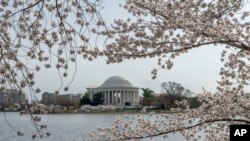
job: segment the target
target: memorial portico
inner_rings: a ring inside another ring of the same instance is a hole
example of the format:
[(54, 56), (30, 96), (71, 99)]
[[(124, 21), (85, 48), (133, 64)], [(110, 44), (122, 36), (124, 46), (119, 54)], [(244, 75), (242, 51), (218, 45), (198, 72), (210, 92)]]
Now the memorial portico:
[(126, 103), (124, 102), (129, 102), (133, 105), (139, 104), (139, 88), (134, 86), (127, 80), (120, 76), (113, 76), (104, 81), (104, 82), (101, 86), (94, 88), (87, 88), (87, 90), (90, 95), (90, 99), (92, 100), (95, 93), (100, 92), (104, 95), (104, 104), (120, 105), (124, 105)]

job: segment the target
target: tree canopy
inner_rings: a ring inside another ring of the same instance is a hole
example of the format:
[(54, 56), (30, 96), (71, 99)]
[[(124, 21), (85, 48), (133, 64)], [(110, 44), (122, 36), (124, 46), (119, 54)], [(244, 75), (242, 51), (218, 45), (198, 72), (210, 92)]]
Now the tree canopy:
[(82, 105), (86, 105), (84, 104), (90, 105), (91, 103), (90, 97), (88, 93), (87, 92), (83, 95), (85, 96), (82, 96), (81, 100), (80, 98), (80, 104)]
[(184, 88), (181, 84), (174, 82), (163, 82), (161, 85), (162, 92), (161, 96), (162, 100), (161, 101), (163, 105), (164, 103), (165, 108), (169, 109), (171, 108), (175, 108), (179, 106), (175, 103), (182, 100), (187, 99), (187, 97), (191, 95), (191, 94), (190, 90)]
[(163, 82), (161, 85), (162, 92), (168, 95), (174, 95), (179, 97), (184, 96), (189, 96), (191, 94), (190, 90), (184, 88), (181, 84), (175, 82), (171, 82), (171, 81), (169, 82)]
[(154, 91), (148, 88), (141, 88), (142, 92), (143, 90), (142, 96), (143, 94), (143, 97), (147, 98), (154, 97)]
[(102, 92), (98, 92), (93, 95), (92, 105), (99, 105), (103, 104), (104, 100), (104, 96)]
[(155, 100), (155, 92), (152, 90), (148, 88), (141, 88), (142, 92), (143, 90), (142, 96), (143, 94), (143, 100), (142, 98), (141, 104), (144, 106), (148, 106), (149, 109), (149, 106), (154, 106), (156, 101)]

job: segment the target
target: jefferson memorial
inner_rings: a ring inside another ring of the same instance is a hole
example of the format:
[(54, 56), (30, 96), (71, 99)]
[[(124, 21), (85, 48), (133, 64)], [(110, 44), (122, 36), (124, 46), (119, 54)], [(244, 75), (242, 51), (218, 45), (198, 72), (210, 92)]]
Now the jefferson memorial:
[(118, 105), (123, 105), (126, 103), (124, 102), (129, 102), (133, 105), (135, 105), (139, 104), (139, 88), (132, 85), (132, 83), (120, 76), (111, 76), (106, 81), (105, 80), (101, 86), (93, 88), (87, 88), (87, 92), (90, 94), (90, 98), (92, 101), (94, 93), (101, 92), (104, 96), (104, 104), (109, 105), (107, 104)]

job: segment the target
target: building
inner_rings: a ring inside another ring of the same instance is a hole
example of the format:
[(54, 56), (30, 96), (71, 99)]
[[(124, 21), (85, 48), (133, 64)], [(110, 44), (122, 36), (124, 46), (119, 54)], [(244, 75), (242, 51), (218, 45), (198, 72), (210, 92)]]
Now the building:
[(82, 94), (69, 94), (61, 95), (57, 95), (53, 93), (44, 92), (42, 96), (41, 104), (42, 103), (46, 105), (53, 105), (70, 106), (78, 106), (80, 104), (80, 100), (82, 96)]
[(3, 107), (7, 107), (11, 106), (16, 103), (19, 104), (24, 104), (25, 102), (25, 98), (24, 94), (16, 90), (8, 89), (0, 91), (0, 106)]
[(132, 83), (120, 76), (110, 76), (106, 81), (105, 80), (101, 86), (93, 88), (87, 88), (87, 91), (90, 95), (91, 102), (93, 99), (93, 95), (98, 92), (101, 92), (104, 96), (104, 104), (120, 105), (124, 105), (126, 103), (124, 102), (129, 102), (133, 105), (135, 105), (139, 104), (139, 88), (132, 85)]

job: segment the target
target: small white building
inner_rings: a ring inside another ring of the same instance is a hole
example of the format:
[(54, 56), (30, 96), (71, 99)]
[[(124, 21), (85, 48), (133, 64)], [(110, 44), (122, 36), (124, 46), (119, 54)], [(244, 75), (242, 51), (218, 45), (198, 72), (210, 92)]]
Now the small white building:
[(106, 81), (105, 80), (101, 86), (94, 88), (87, 88), (88, 93), (90, 94), (90, 99), (93, 100), (93, 95), (98, 92), (101, 92), (104, 96), (104, 104), (119, 105), (123, 105), (126, 103), (124, 102), (129, 102), (133, 105), (138, 105), (139, 103), (139, 88), (132, 85), (132, 83), (120, 76), (110, 76)]

